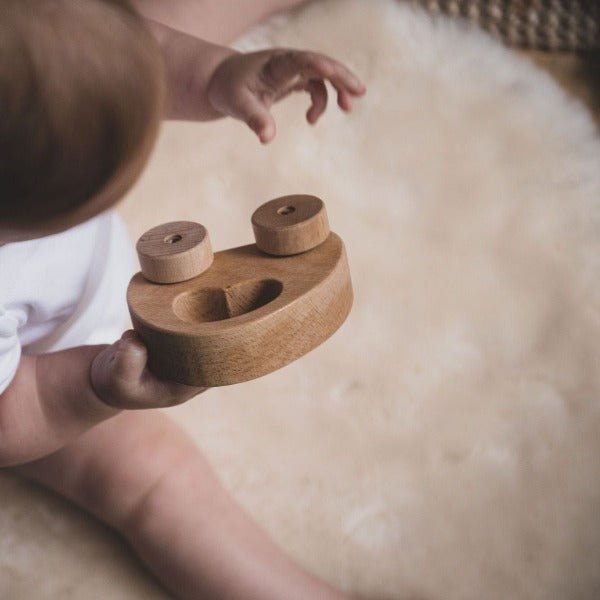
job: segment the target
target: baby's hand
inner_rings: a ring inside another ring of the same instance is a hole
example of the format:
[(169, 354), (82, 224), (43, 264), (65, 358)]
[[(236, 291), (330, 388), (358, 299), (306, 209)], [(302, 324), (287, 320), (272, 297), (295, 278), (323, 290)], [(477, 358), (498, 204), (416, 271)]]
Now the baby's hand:
[(97, 395), (107, 404), (118, 408), (135, 409), (167, 407), (182, 403), (207, 389), (193, 387), (173, 382), (158, 379), (147, 369), (147, 349), (134, 331), (129, 330), (122, 335), (121, 339), (105, 349), (97, 356), (92, 364), (90, 376), (92, 385)]
[(210, 81), (208, 89), (208, 99), (213, 108), (221, 113), (245, 121), (257, 135), (262, 143), (267, 143), (273, 139), (276, 129), (274, 120), (269, 110), (274, 103), (294, 91), (305, 91), (310, 94), (312, 103), (306, 114), (309, 123), (314, 124), (325, 110), (327, 103), (327, 90), (324, 82), (329, 81), (337, 91), (337, 101), (341, 109), (347, 112), (351, 110), (352, 98), (362, 96), (366, 89), (359, 79), (344, 65), (322, 54), (287, 49), (272, 49), (248, 54), (234, 54), (225, 59), (216, 70)]

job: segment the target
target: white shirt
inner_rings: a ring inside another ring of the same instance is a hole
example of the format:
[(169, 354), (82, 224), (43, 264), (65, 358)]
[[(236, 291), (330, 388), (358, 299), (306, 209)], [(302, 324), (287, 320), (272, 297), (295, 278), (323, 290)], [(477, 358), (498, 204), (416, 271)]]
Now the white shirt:
[(125, 227), (116, 213), (109, 211), (64, 232), (42, 238), (0, 246), (0, 394), (8, 387), (16, 372), (23, 351), (29, 354), (48, 352), (84, 344), (111, 343), (119, 337), (126, 323), (126, 288), (133, 271), (132, 251)]

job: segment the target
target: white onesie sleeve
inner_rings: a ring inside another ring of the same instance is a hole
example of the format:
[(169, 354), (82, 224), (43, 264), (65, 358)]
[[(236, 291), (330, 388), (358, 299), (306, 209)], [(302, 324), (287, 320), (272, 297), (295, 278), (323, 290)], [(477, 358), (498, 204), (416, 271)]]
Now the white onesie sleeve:
[(111, 343), (118, 339), (126, 325), (127, 312), (126, 297), (127, 284), (133, 272), (132, 251), (124, 224), (114, 212), (108, 211), (64, 232), (36, 239), (0, 245), (0, 394), (8, 387), (16, 372), (22, 354), (35, 355), (87, 344)]
[(0, 304), (0, 395), (6, 390), (14, 377), (19, 365), (21, 354), (21, 346), (18, 335), (18, 329), (26, 321), (26, 315), (21, 309), (11, 310)]

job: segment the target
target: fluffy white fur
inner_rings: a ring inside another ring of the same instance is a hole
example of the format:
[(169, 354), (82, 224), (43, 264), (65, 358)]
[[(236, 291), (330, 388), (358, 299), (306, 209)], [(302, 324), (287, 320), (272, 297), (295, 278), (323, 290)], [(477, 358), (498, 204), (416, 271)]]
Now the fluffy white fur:
[[(201, 445), (232, 492), (296, 559), (339, 586), (372, 599), (591, 599), (600, 596), (600, 145), (589, 117), (544, 75), (482, 35), (444, 21), (435, 23), (392, 0), (332, 0), (312, 5), (289, 20), (260, 29), (242, 43), (247, 47), (277, 44), (319, 49), (349, 61), (366, 80), (370, 92), (349, 119), (332, 109), (314, 130), (302, 122), (307, 98), (294, 98), (276, 108), (279, 138), (266, 150), (237, 122), (167, 125), (149, 170), (123, 209), (134, 236), (162, 221), (190, 218), (208, 226), (216, 249), (247, 243), (252, 237), (249, 218), (254, 207), (273, 196), (296, 192), (316, 193), (326, 200), (333, 228), (344, 237), (349, 251), (357, 301), (350, 319), (332, 339), (304, 359), (268, 377), (240, 386), (215, 390), (171, 412)], [(14, 600), (64, 598), (122, 600), (165, 597), (109, 533), (67, 505), (12, 478), (0, 479), (0, 597)]]

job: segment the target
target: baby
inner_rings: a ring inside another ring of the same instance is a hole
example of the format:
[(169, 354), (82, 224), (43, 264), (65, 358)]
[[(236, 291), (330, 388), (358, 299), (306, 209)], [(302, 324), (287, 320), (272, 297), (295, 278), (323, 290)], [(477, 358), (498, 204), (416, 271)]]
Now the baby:
[[(345, 66), (325, 56), (310, 52), (275, 49), (243, 55), (160, 24), (167, 5), (180, 19), (186, 7), (206, 5), (205, 29), (231, 36), (286, 2), (137, 0), (135, 10), (126, 0), (2, 0), (0, 14), (0, 466), (17, 468), (22, 474), (58, 492), (104, 521), (126, 538), (142, 560), (177, 597), (195, 599), (339, 599), (345, 596), (295, 566), (233, 502), (193, 443), (161, 411), (133, 411), (181, 404), (204, 390), (157, 379), (146, 369), (146, 348), (131, 330), (120, 335), (125, 287), (131, 272), (129, 243), (122, 225), (110, 208), (129, 190), (146, 163), (163, 117), (200, 120), (229, 116), (245, 121), (264, 144), (275, 136), (275, 124), (268, 107), (294, 90), (306, 90), (313, 99), (306, 118), (314, 124), (327, 106), (326, 79), (336, 88), (339, 107), (350, 111), (352, 98), (364, 94), (364, 86)], [(230, 6), (233, 25), (226, 27), (221, 6)], [(144, 20), (136, 10), (149, 13), (154, 20)]]

